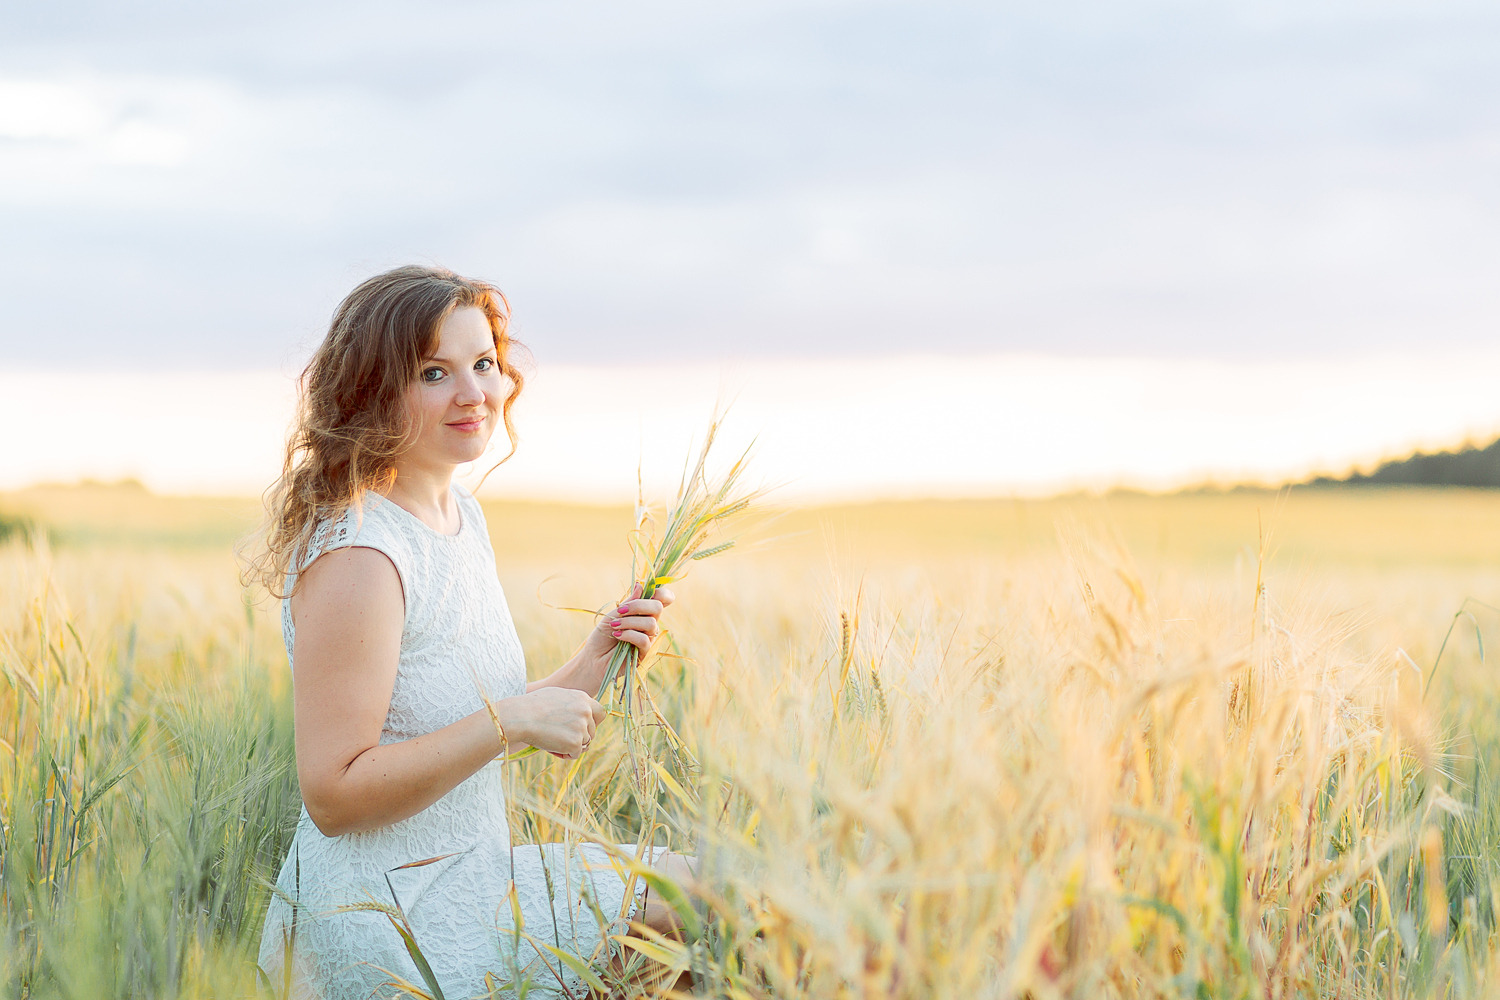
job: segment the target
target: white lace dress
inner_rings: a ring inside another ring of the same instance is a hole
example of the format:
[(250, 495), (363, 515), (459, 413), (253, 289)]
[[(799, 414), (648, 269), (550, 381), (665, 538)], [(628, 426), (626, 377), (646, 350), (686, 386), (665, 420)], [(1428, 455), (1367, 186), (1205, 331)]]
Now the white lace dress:
[[(645, 886), (638, 878), (629, 897), (622, 868), (594, 845), (528, 845), (511, 848), (500, 764), (491, 762), (419, 814), (375, 830), (327, 838), (303, 810), (266, 917), (258, 962), (279, 992), (290, 953), (292, 996), (338, 1000), (390, 995), (393, 976), (424, 987), (423, 979), (386, 913), (343, 908), (372, 901), (399, 905), (448, 1000), (487, 995), (485, 973), (502, 983), (531, 978), (531, 997), (585, 997), (588, 989), (558, 958), (532, 944), (528, 937), (569, 952), (598, 967), (610, 957), (607, 935), (622, 932)], [(380, 743), (398, 742), (441, 728), (483, 707), (480, 690), (493, 700), (525, 693), (524, 655), (498, 579), (482, 511), (472, 496), (455, 487), (462, 524), (456, 535), (442, 535), (390, 501), (372, 493), (343, 519), (321, 526), (300, 569), (324, 552), (347, 546), (372, 547), (388, 556), (399, 573), (406, 602), (399, 663)], [(507, 892), (513, 878), (524, 922), (518, 937)], [(290, 659), (295, 636), (288, 601), (283, 602), (283, 633)], [(443, 855), (443, 860), (413, 869), (400, 866)], [(498, 995), (515, 996), (515, 985)]]

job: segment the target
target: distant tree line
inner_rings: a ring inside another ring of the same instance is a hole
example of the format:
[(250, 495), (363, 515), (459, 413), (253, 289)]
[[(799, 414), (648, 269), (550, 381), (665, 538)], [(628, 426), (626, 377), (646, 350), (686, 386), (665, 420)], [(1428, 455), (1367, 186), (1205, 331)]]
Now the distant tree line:
[(1417, 452), (1406, 458), (1385, 461), (1370, 473), (1355, 472), (1343, 478), (1320, 476), (1308, 481), (1310, 486), (1383, 485), (1408, 485), (1500, 488), (1500, 438), (1484, 447), (1469, 445), (1457, 450), (1432, 453)]

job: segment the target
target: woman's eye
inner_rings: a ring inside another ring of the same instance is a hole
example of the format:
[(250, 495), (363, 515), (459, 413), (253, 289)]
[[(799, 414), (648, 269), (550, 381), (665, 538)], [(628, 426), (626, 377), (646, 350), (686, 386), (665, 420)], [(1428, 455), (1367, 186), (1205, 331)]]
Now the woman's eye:
[(492, 370), (496, 364), (495, 359), (486, 357), (480, 359), (475, 365), (475, 370), (485, 372)]
[(430, 367), (421, 371), (421, 377), (424, 382), (430, 383), (434, 383), (442, 378), (445, 373), (442, 368), (434, 367)]

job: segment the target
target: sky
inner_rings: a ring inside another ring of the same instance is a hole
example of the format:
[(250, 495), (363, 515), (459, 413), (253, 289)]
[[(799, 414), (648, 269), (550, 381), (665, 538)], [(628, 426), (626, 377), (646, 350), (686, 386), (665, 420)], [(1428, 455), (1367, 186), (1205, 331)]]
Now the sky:
[[(131, 400), (171, 372), (232, 387), (296, 372), (345, 291), (372, 272), (412, 259), (493, 279), (512, 300), (516, 332), (557, 384), (627, 367), (678, 366), (714, 383), (741, 371), (802, 385), (833, 363), (920, 368), (932, 382), (927, 419), (943, 424), (957, 384), (983, 396), (1037, 356), (1077, 365), (1032, 386), (1051, 399), (1109, 360), (1131, 393), (1210, 367), (1328, 380), (1330, 398), (1362, 393), (1359, 371), (1485, 369), (1500, 307), (1500, 59), (1500, 7), (1464, 0), (924, 2), (289, 2), (0, 2), (0, 372), (32, 386), (60, 371), (105, 375)], [(1477, 390), (1454, 404), (1369, 440), (1371, 427), (1310, 401), (1294, 419), (1327, 424), (1326, 462), (1355, 461), (1431, 438), (1500, 430), (1500, 411)], [(1149, 462), (1110, 474), (1081, 459), (1048, 482), (1162, 474)], [(1179, 449), (1173, 468), (1231, 472), (1231, 465)], [(847, 407), (870, 421), (889, 403), (874, 388)], [(1235, 419), (1228, 393), (1201, 401), (1203, 420)], [(762, 395), (816, 412), (820, 401), (767, 385)], [(264, 402), (261, 423), (279, 435), (285, 413)], [(1056, 448), (1078, 436), (1061, 413)], [(1036, 469), (1018, 467), (1006, 482), (1038, 482)], [(995, 371), (1000, 382), (975, 387), (973, 371)], [(1284, 468), (1316, 461), (1290, 450)]]
[[(746, 446), (753, 448), (750, 478), (782, 503), (958, 496), (1030, 495), (1119, 487), (1166, 491), (1187, 484), (1281, 483), (1315, 472), (1338, 473), (1390, 453), (1391, 441), (1437, 449), (1465, 436), (1486, 440), (1494, 430), (1500, 351), (1493, 350), (1456, 365), (1446, 358), (1381, 357), (1287, 363), (1006, 355), (955, 359), (939, 357), (692, 362), (608, 367), (562, 364), (539, 366), (516, 404), (517, 454), (483, 481), (487, 494), (517, 498), (626, 503), (636, 498), (639, 471), (649, 500), (670, 499), (682, 466), (715, 411), (727, 405), (716, 467), (725, 468)], [(0, 490), (46, 481), (139, 479), (159, 493), (258, 494), (279, 472), (283, 435), (294, 406), (293, 382), (281, 372), (51, 373), (0, 371), (0, 426), (26, 429), (6, 436)], [(459, 473), (471, 488), (507, 451), (498, 434), (487, 457)]]

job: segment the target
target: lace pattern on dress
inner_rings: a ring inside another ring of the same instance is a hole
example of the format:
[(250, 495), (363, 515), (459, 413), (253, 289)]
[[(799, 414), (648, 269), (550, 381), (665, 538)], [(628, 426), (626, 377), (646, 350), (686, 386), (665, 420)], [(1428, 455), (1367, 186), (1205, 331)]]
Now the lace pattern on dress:
[[(619, 866), (595, 845), (511, 845), (501, 764), (491, 762), (420, 813), (374, 830), (326, 838), (303, 810), (265, 922), (259, 962), (275, 984), (283, 982), (285, 956), (290, 952), (293, 995), (340, 1000), (377, 996), (394, 975), (422, 986), (422, 981), (383, 907), (399, 904), (447, 997), (486, 996), (484, 975), (533, 977), (532, 997), (586, 997), (582, 978), (516, 933), (508, 894), (513, 880), (525, 934), (593, 962), (604, 961), (614, 947), (607, 939), (635, 917), (645, 884), (637, 879), (629, 894)], [(342, 518), (317, 526), (298, 571), (326, 552), (350, 546), (373, 548), (389, 557), (402, 582), (405, 607), (399, 661), (380, 743), (396, 742), (434, 731), (483, 708), (484, 698), (495, 700), (525, 693), (526, 678), (523, 652), (499, 581), (482, 511), (472, 496), (455, 488), (462, 523), (456, 535), (442, 535), (390, 501), (372, 493)], [(288, 599), (282, 602), (283, 635), (295, 678), (295, 628)], [(443, 860), (412, 869), (402, 865), (441, 856)]]

